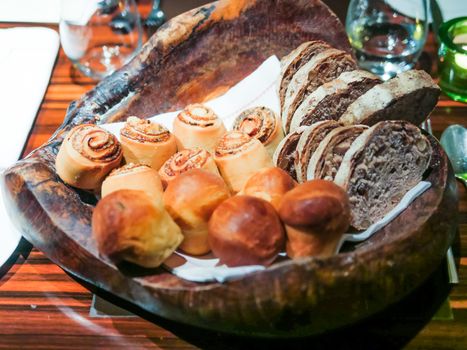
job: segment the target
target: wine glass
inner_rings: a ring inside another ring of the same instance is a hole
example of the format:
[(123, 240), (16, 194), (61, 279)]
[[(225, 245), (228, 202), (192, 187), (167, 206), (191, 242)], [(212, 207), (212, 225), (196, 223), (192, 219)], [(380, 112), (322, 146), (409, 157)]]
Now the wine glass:
[(134, 0), (61, 0), (61, 17), (59, 26), (61, 43), (66, 55), (82, 73), (96, 80), (100, 80), (128, 62), (142, 46), (142, 28), (137, 6)]
[(360, 67), (376, 74), (386, 80), (401, 72), (412, 69), (421, 53), (426, 40), (428, 27), (428, 5), (427, 0), (351, 0), (347, 13), (346, 28), (350, 42), (355, 51)]

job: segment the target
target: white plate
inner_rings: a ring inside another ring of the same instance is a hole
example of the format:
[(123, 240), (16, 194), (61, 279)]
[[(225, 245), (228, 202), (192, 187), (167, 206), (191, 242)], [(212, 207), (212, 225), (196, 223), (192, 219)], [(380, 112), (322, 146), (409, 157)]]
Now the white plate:
[(14, 226), (11, 222), (7, 214), (4, 206), (3, 195), (3, 191), (0, 190), (0, 254), (0, 268), (8, 260), (15, 251), (20, 241), (22, 235)]
[[(467, 0), (436, 0), (442, 12), (444, 21), (447, 21), (453, 18), (467, 16)], [(387, 0), (387, 3), (395, 9), (405, 15), (410, 17), (414, 12), (413, 8), (412, 1), (408, 0)], [(430, 13), (429, 18), (430, 22), (432, 21)], [(420, 2), (422, 0), (417, 0)]]

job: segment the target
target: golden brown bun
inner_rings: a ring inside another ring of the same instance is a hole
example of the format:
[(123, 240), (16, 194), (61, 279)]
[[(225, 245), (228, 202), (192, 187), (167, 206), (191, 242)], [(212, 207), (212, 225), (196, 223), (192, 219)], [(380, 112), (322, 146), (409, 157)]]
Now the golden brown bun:
[(279, 207), (279, 215), (286, 226), (287, 238), (287, 254), (292, 258), (296, 258), (312, 256), (326, 256), (333, 255), (342, 236), (349, 227), (350, 219), (350, 209), (348, 197), (343, 189), (330, 181), (322, 180), (313, 180), (299, 185), (284, 195)]
[(180, 150), (194, 148), (201, 148), (213, 153), (216, 143), (226, 132), (225, 126), (215, 113), (207, 106), (200, 104), (194, 104), (192, 105), (188, 105), (177, 117), (174, 121), (173, 131), (177, 141), (178, 149)]
[(240, 191), (250, 176), (259, 170), (265, 168), (273, 167), (272, 160), (262, 143), (258, 140), (250, 137), (245, 133), (237, 131), (231, 131), (222, 137), (216, 147), (214, 158), (222, 176), (232, 191), (236, 193)]
[(204, 170), (198, 169), (193, 169), (180, 175), (171, 182), (164, 193), (164, 202), (167, 210), (174, 220), (180, 227), (184, 236), (184, 239), (179, 248), (188, 254), (197, 255), (207, 254), (210, 250), (208, 242), (208, 222), (213, 212), (217, 207), (221, 203), (230, 197), (230, 191), (221, 177)]
[(238, 195), (227, 200), (220, 204), (214, 212), (209, 222), (209, 243), (214, 254), (220, 259), (220, 263), (230, 266), (257, 265), (268, 265), (272, 263), (278, 254), (283, 249), (285, 238), (283, 226), (273, 206), (264, 200), (255, 197)]
[(57, 173), (64, 182), (74, 187), (86, 190), (99, 190), (103, 180), (110, 171), (120, 165), (122, 160), (122, 151), (120, 143), (115, 136), (103, 129), (95, 125), (89, 124), (82, 124), (71, 129), (64, 139), (56, 158), (55, 164)]
[(163, 194), (163, 189), (161, 180), (156, 170), (146, 165), (130, 163), (111, 171), (111, 173), (107, 176), (102, 185), (101, 194), (104, 197), (113, 192), (124, 189), (133, 190), (140, 190), (145, 192), (151, 197), (161, 203)]
[(284, 135), (280, 119), (275, 112), (266, 107), (253, 107), (242, 112), (234, 121), (233, 130), (241, 131), (247, 134), (251, 137), (255, 138), (262, 142), (271, 157), (272, 157), (279, 143), (284, 137)]
[(136, 190), (120, 190), (110, 194), (99, 201), (93, 213), (92, 222), (93, 236), (97, 243), (98, 249), (101, 255), (107, 257), (116, 264), (126, 261), (148, 268), (152, 268), (160, 266), (166, 258), (170, 256), (183, 239), (180, 228), (175, 223), (165, 209), (144, 192)]
[(272, 204), (276, 210), (278, 210), (280, 201), (285, 194), (286, 193), (294, 188), (297, 184), (289, 174), (280, 168), (273, 167), (271, 168), (267, 168), (260, 170), (254, 174), (248, 179), (240, 193), (244, 195), (248, 195), (264, 199)]
[(186, 149), (179, 152), (166, 161), (159, 171), (162, 182), (165, 187), (178, 176), (183, 173), (195, 168), (203, 169), (220, 176), (218, 169), (210, 153), (204, 149), (198, 148), (193, 149)]
[(120, 137), (125, 159), (127, 163), (131, 163), (144, 164), (149, 166), (158, 171), (163, 163), (173, 155), (177, 151), (177, 147), (175, 137), (163, 126), (149, 120), (141, 119), (137, 117), (130, 116), (120, 132)]

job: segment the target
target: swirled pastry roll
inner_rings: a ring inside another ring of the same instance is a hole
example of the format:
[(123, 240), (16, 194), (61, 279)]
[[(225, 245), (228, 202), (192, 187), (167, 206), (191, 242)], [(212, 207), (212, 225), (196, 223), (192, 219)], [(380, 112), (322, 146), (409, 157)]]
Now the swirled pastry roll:
[(271, 157), (272, 157), (277, 146), (284, 137), (284, 136), (280, 120), (274, 111), (266, 107), (255, 107), (243, 111), (236, 119), (234, 123), (233, 130), (242, 131), (252, 137), (257, 139), (263, 143)]
[(208, 107), (201, 104), (195, 104), (191, 105), (188, 105), (177, 117), (174, 122), (174, 126), (173, 131), (177, 141), (178, 149), (180, 150), (192, 148), (202, 148), (212, 153), (218, 141), (226, 132), (225, 126), (215, 113)]
[(186, 149), (179, 152), (166, 161), (159, 171), (160, 176), (164, 186), (165, 187), (179, 175), (192, 169), (203, 169), (217, 175), (220, 175), (214, 160), (209, 152), (200, 148), (196, 148), (192, 149)]
[(125, 159), (127, 163), (135, 163), (148, 165), (158, 171), (163, 163), (176, 152), (177, 148), (175, 138), (166, 128), (159, 124), (151, 121), (132, 116), (128, 118), (126, 123), (120, 132), (122, 146)]
[(98, 190), (106, 175), (113, 169), (119, 166), (122, 160), (122, 149), (120, 143), (114, 135), (103, 129), (93, 124), (84, 124), (75, 127), (71, 130), (64, 139), (56, 158), (56, 171), (60, 178), (66, 183), (77, 188), (88, 190)]
[(129, 190), (141, 190), (157, 201), (162, 201), (163, 189), (160, 177), (156, 170), (146, 165), (129, 163), (119, 168), (112, 170), (103, 182), (101, 192), (102, 198), (113, 192), (124, 189)]
[(225, 135), (220, 139), (215, 151), (214, 158), (219, 169), (224, 179), (233, 192), (239, 192), (243, 187), (248, 178), (256, 172), (261, 169), (273, 166), (271, 158), (263, 144), (258, 140), (249, 136), (245, 133), (237, 131), (231, 131)]

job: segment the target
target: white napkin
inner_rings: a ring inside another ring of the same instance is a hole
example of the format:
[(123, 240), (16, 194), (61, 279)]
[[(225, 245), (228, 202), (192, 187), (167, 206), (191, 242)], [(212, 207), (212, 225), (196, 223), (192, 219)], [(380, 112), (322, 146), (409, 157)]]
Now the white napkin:
[[(47, 87), (50, 76), (58, 51), (59, 43), (58, 34), (53, 30), (46, 28), (32, 28), (23, 28), (0, 29), (0, 115), (9, 126), (2, 134), (0, 141), (0, 172), (19, 159), (30, 130)], [(0, 267), (8, 259), (15, 249), (20, 239), (21, 235), (12, 224), (6, 213), (3, 203), (3, 191), (0, 191)]]
[(60, 0), (0, 0), (0, 22), (12, 22), (35, 23), (58, 23), (60, 18)]
[[(258, 106), (263, 106), (268, 107), (279, 114), (279, 101), (276, 92), (276, 85), (280, 72), (280, 62), (276, 56), (271, 56), (265, 61), (250, 75), (233, 87), (223, 95), (204, 104), (208, 106), (222, 119), (227, 129), (231, 130), (235, 118), (239, 113), (248, 108)], [(163, 125), (171, 131), (173, 128), (173, 122), (179, 111), (157, 115), (149, 119)], [(119, 123), (105, 124), (101, 126), (119, 137), (119, 132), (125, 122)]]

